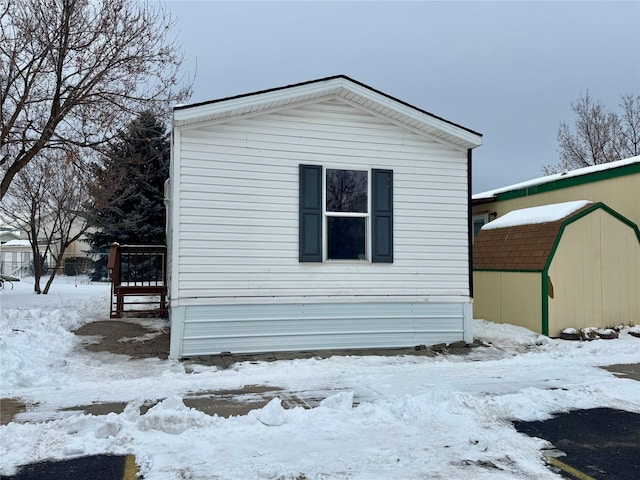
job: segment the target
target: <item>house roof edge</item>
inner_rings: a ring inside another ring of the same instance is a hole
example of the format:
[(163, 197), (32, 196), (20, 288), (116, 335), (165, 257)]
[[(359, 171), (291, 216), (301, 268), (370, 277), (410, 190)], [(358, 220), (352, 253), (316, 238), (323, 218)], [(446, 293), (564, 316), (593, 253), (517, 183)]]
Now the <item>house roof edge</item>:
[(319, 79), (208, 101), (174, 107), (174, 127), (210, 120), (214, 118), (219, 119), (231, 116), (229, 112), (235, 112), (233, 116), (240, 116), (260, 111), (270, 104), (283, 108), (299, 99), (317, 100), (323, 95), (346, 98), (344, 91), (369, 100), (423, 123), (425, 128), (417, 128), (428, 133), (428, 129), (439, 131), (444, 140), (457, 139), (455, 143), (464, 148), (474, 148), (482, 145), (482, 134), (415, 106), (344, 75), (337, 75)]

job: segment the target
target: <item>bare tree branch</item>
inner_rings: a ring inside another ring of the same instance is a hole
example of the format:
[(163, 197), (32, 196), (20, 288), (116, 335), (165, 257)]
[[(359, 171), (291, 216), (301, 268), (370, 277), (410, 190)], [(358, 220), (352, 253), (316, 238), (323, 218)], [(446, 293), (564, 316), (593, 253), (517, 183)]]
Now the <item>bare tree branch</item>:
[(622, 96), (620, 106), (622, 109), (621, 121), (622, 125), (620, 130), (619, 139), (619, 144), (618, 148), (622, 157), (627, 157), (640, 155), (640, 95), (635, 96), (628, 94)]
[(190, 87), (180, 87), (182, 52), (169, 33), (174, 21), (164, 7), (133, 0), (0, 0), (0, 169), (3, 173), (0, 189), (0, 200), (5, 195), (15, 176), (44, 149), (98, 148), (114, 136), (136, 112), (147, 110), (168, 112), (173, 102), (188, 98)]
[(608, 109), (599, 101), (592, 98), (588, 92), (571, 104), (571, 110), (577, 116), (573, 131), (565, 121), (560, 124), (557, 135), (560, 157), (560, 163), (556, 165), (547, 165), (543, 167), (543, 173), (548, 174), (606, 163), (626, 158), (640, 154), (640, 96), (626, 95), (622, 96), (621, 106), (623, 110), (622, 115)]

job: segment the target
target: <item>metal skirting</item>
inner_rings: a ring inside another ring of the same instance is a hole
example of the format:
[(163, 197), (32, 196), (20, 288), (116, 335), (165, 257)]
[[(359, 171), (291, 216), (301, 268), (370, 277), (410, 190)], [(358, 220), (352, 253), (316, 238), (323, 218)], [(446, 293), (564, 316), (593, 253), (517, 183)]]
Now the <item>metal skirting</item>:
[(426, 303), (345, 303), (221, 305), (206, 305), (177, 307), (172, 310), (172, 358), (217, 354), (224, 352), (247, 353), (305, 350), (407, 347), (461, 341), (469, 337), (464, 332), (470, 322), (464, 317), (470, 315), (469, 302)]

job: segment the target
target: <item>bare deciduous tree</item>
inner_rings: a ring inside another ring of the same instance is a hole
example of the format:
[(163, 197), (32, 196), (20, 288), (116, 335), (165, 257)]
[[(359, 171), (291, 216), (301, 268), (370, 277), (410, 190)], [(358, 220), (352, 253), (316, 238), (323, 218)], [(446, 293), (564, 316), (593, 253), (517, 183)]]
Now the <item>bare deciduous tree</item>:
[[(0, 206), (0, 210), (22, 230), (26, 231), (32, 250), (34, 261), (34, 292), (47, 294), (55, 276), (63, 263), (66, 250), (86, 232), (88, 226), (83, 209), (88, 199), (86, 173), (67, 158), (60, 158), (59, 152), (54, 152), (57, 157), (37, 157), (18, 173), (8, 193)], [(44, 273), (43, 269), (44, 261), (49, 255), (53, 258), (54, 264), (44, 289), (41, 289), (40, 281)]]
[(635, 96), (630, 94), (621, 96), (621, 114), (608, 109), (599, 101), (592, 98), (588, 92), (578, 98), (577, 102), (571, 104), (571, 108), (577, 117), (574, 130), (565, 122), (561, 123), (558, 133), (558, 139), (560, 158), (560, 164), (543, 166), (543, 173), (548, 174), (612, 162), (640, 154), (640, 95)]
[(7, 195), (0, 204), (0, 211), (21, 230), (27, 233), (27, 237), (32, 248), (33, 268), (35, 279), (34, 289), (35, 293), (41, 293), (40, 280), (43, 272), (44, 260), (47, 255), (47, 250), (41, 251), (42, 240), (43, 236), (41, 219), (45, 216), (44, 210), (45, 206), (41, 200), (42, 192), (45, 188), (48, 180), (45, 175), (36, 175), (37, 163), (33, 162), (18, 173), (11, 191), (20, 191), (20, 196)]
[(49, 161), (46, 166), (50, 169), (54, 167), (56, 171), (49, 175), (48, 195), (46, 199), (49, 212), (49, 223), (51, 227), (48, 237), (50, 241), (50, 249), (54, 262), (53, 269), (43, 291), (44, 295), (48, 292), (55, 276), (63, 265), (67, 249), (84, 235), (88, 228), (87, 216), (85, 211), (86, 205), (89, 200), (88, 191), (89, 179), (85, 169), (79, 169), (75, 162), (70, 161), (68, 156), (64, 161)]
[(188, 97), (190, 87), (181, 87), (179, 78), (183, 52), (169, 36), (174, 20), (162, 6), (153, 6), (145, 1), (125, 0), (0, 0), (0, 169), (3, 173), (0, 189), (0, 200), (4, 197), (15, 175), (45, 149), (73, 152), (80, 148), (96, 148), (110, 140), (121, 126), (125, 125), (134, 113), (147, 109), (167, 112), (171, 103)]
[(621, 101), (622, 115), (620, 116), (621, 128), (619, 139), (620, 144), (618, 148), (621, 158), (640, 155), (640, 95), (635, 96), (631, 95), (623, 95)]

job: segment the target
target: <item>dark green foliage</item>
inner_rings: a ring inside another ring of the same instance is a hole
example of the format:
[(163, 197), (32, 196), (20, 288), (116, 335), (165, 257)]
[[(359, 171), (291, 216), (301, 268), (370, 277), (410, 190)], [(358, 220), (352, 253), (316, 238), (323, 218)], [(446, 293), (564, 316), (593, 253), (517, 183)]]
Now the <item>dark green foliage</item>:
[(169, 176), (170, 141), (165, 126), (153, 113), (144, 112), (128, 126), (107, 151), (104, 164), (96, 169), (96, 181), (91, 190), (93, 204), (90, 210), (89, 223), (96, 231), (87, 235), (95, 261), (92, 279), (99, 280), (107, 277), (107, 255), (111, 242), (122, 244), (145, 244), (164, 245), (166, 241), (165, 224), (166, 215), (164, 203), (164, 183)]
[(78, 275), (85, 274), (91, 270), (91, 267), (89, 259), (85, 257), (70, 257), (65, 259), (64, 264), (64, 274), (67, 276), (74, 276)]

